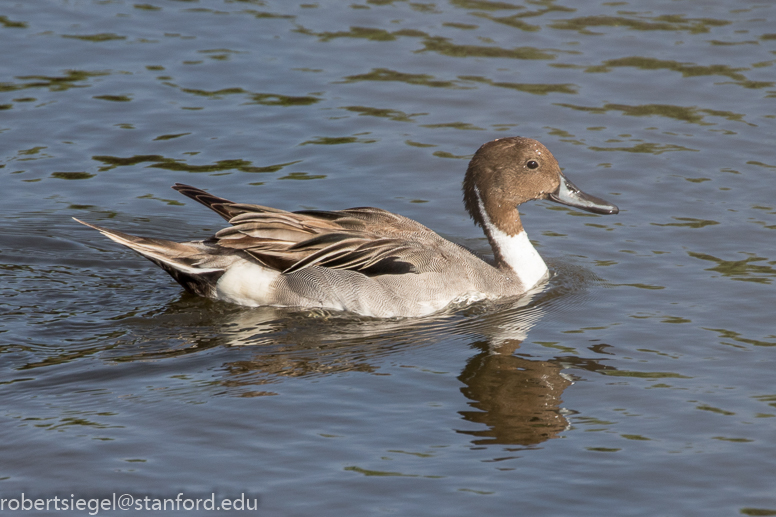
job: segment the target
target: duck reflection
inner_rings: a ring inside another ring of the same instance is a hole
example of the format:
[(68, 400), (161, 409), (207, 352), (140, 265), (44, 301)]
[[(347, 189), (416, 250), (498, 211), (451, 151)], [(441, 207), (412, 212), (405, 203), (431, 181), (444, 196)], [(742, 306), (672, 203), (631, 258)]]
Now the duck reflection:
[(484, 430), (459, 432), (478, 437), (473, 443), (478, 445), (491, 444), (534, 445), (555, 437), (569, 426), (560, 409), (562, 392), (571, 384), (571, 380), (561, 372), (562, 368), (557, 362), (532, 360), (514, 355), (521, 343), (517, 339), (504, 342), (495, 350), (486, 342), (474, 343), (474, 347), (480, 349), (479, 353), (470, 359), (458, 379), (466, 385), (460, 390), (470, 401), (469, 405), (476, 410), (460, 412), (463, 418), (471, 422), (485, 424), (488, 428)]
[[(528, 332), (544, 314), (543, 309), (528, 296), (494, 312), (492, 307), (472, 308), (463, 315), (450, 314), (428, 319), (395, 321), (350, 319), (320, 313), (314, 318), (308, 316), (291, 324), (288, 318), (272, 309), (264, 310), (262, 318), (254, 312), (242, 312), (233, 324), (230, 339), (231, 346), (262, 345), (250, 359), (228, 363), (229, 378), (223, 383), (233, 386), (279, 382), (280, 378), (329, 374), (348, 371), (376, 372), (382, 362), (381, 358), (398, 349), (436, 343), (446, 334), (486, 337), (470, 344), (477, 353), (469, 359), (458, 378), (465, 385), (460, 389), (473, 409), (459, 412), (466, 421), (484, 425), (486, 429), (457, 431), (474, 437), (473, 444), (535, 445), (557, 436), (568, 427), (561, 405), (562, 392), (572, 383), (558, 360), (540, 361), (517, 353)], [(264, 394), (272, 392), (257, 391), (252, 393)]]
[[(386, 358), (401, 352), (405, 362), (408, 349), (414, 354), (425, 347), (469, 342), (476, 354), (468, 359), (457, 378), (465, 385), (459, 389), (472, 409), (459, 412), (463, 419), (481, 428), (456, 430), (473, 437), (472, 444), (504, 444), (532, 446), (557, 436), (569, 426), (561, 408), (561, 394), (572, 382), (562, 371), (568, 359), (538, 360), (518, 351), (529, 330), (543, 317), (546, 302), (558, 295), (551, 290), (540, 293), (540, 300), (535, 301), (529, 296), (507, 305), (490, 306), (481, 304), (425, 318), (398, 320), (376, 320), (333, 313), (269, 308), (224, 310), (218, 316), (183, 304), (169, 313), (146, 321), (143, 326), (152, 330), (158, 344), (160, 329), (168, 328), (187, 344), (174, 349), (158, 350), (163, 357), (209, 349), (229, 357), (224, 363), (220, 383), (237, 396), (275, 395), (266, 385), (281, 383), (287, 378), (321, 376), (348, 372), (376, 373), (385, 368)], [(140, 358), (146, 359), (155, 354), (146, 347)], [(182, 328), (190, 331), (189, 339), (181, 335)], [(186, 312), (193, 320), (185, 326)], [(593, 362), (591, 368), (601, 367)]]

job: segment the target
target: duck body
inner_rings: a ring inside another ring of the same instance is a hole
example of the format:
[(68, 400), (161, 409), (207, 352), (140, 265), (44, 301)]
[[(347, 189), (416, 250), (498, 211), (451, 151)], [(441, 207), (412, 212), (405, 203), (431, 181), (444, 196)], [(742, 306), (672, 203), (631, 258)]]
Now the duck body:
[(290, 212), (258, 205), (235, 203), (187, 185), (177, 184), (172, 188), (214, 210), (231, 224), (207, 240), (183, 243), (134, 236), (85, 223), (115, 241), (129, 247), (164, 269), (190, 293), (247, 306), (276, 306), (341, 310), (374, 317), (418, 317), (436, 312), (451, 304), (519, 296), (532, 288), (548, 274), (547, 267), (530, 242), (521, 224), (516, 206), (531, 199), (548, 199), (598, 213), (617, 213), (618, 207), (583, 193), (566, 179), (549, 151), (537, 141), (517, 136), (485, 143), (472, 158), (464, 180), (464, 204), (476, 223), (482, 227), (495, 253), (493, 266), (463, 247), (445, 239), (414, 220), (376, 208), (365, 207), (334, 211), (313, 210)]

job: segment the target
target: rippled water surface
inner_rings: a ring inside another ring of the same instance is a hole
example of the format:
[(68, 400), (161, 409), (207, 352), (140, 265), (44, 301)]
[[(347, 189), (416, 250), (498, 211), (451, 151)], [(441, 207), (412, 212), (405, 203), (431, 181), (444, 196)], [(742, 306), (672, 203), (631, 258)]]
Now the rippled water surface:
[[(776, 515), (776, 407), (775, 363), (776, 188), (776, 3), (765, 1), (688, 1), (454, 0), (422, 3), (397, 0), (314, 1), (21, 0), (0, 2), (0, 368), (0, 495), (110, 497), (112, 493), (163, 498), (249, 495), (258, 499), (260, 516), (374, 515)], [(551, 149), (576, 185), (621, 206), (618, 216), (596, 216), (542, 201), (523, 206), (523, 223), (554, 275), (542, 292), (513, 304), (475, 305), (416, 320), (380, 321), (334, 313), (242, 308), (191, 297), (153, 264), (73, 221), (72, 217), (137, 234), (186, 240), (207, 237), (223, 223), (216, 215), (169, 189), (175, 181), (193, 184), (227, 198), (293, 210), (377, 206), (414, 218), (457, 242), (487, 254), (489, 246), (463, 209), (459, 187), (469, 157), (485, 141), (513, 134), (537, 138)]]

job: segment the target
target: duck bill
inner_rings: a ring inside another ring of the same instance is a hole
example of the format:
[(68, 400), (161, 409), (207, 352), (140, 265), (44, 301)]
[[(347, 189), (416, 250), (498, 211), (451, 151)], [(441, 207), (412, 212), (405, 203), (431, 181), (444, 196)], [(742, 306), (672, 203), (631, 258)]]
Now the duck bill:
[(600, 214), (617, 214), (619, 211), (618, 207), (600, 198), (584, 193), (571, 182), (562, 174), (560, 174), (560, 184), (556, 191), (549, 194), (549, 199), (558, 203), (578, 208), (590, 212)]

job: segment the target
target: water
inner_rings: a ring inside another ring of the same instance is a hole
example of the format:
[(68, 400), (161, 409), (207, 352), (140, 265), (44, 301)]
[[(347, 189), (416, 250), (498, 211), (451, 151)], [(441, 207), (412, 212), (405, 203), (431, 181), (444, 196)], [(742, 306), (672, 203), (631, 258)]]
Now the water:
[[(774, 181), (776, 6), (769, 2), (502, 2), (479, 0), (426, 3), (387, 1), (50, 1), (0, 4), (0, 161), (3, 192), (0, 226), (0, 349), (2, 360), (0, 428), (0, 498), (109, 498), (126, 493), (138, 498), (247, 498), (258, 504), (258, 515), (276, 515), (775, 515), (774, 277), (776, 273)], [(599, 217), (541, 201), (524, 207), (524, 225), (555, 275), (543, 291), (516, 304), (476, 305), (417, 320), (379, 321), (333, 313), (241, 308), (191, 297), (152, 264), (73, 221), (73, 217), (136, 234), (185, 240), (206, 237), (222, 224), (215, 215), (168, 189), (175, 182), (189, 183), (227, 198), (290, 209), (377, 206), (414, 218), (461, 243), (487, 253), (487, 243), (462, 210), (460, 183), (469, 156), (486, 140), (509, 135), (536, 137), (551, 149), (574, 184), (621, 207), (619, 216)]]

